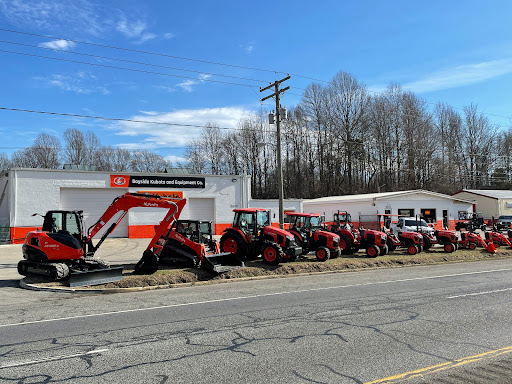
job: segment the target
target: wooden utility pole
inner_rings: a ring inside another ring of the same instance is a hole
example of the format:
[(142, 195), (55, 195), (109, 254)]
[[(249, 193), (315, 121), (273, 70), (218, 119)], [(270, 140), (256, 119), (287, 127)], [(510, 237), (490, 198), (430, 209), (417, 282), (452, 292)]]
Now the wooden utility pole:
[(260, 88), (260, 93), (273, 87), (275, 88), (275, 92), (272, 94), (261, 99), (262, 102), (270, 98), (275, 97), (276, 105), (276, 110), (275, 121), (277, 133), (277, 157), (278, 179), (279, 209), (279, 226), (282, 230), (284, 227), (284, 201), (283, 194), (284, 196), (283, 185), (283, 176), (281, 154), (281, 132), (280, 127), (281, 117), (280, 94), (291, 88), (289, 86), (281, 89), (279, 89), (279, 85), (286, 80), (290, 79), (290, 75), (280, 80), (276, 81), (268, 86), (264, 88)]

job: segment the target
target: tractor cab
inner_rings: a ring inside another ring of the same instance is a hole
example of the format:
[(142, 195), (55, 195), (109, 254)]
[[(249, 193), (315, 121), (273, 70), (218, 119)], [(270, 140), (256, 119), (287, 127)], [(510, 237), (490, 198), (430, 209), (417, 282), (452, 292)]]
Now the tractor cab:
[(334, 213), (333, 217), (334, 225), (338, 228), (352, 229), (352, 222), (351, 215), (347, 212), (343, 211), (339, 211), (335, 213)]
[(234, 216), (233, 227), (239, 228), (247, 235), (252, 235), (257, 236), (259, 232), (262, 228), (270, 225), (270, 212), (263, 209), (253, 209), (250, 208), (246, 209), (240, 209), (234, 211), (235, 215)]
[(288, 213), (287, 215), (289, 219), (290, 226), (290, 230), (298, 232), (304, 235), (309, 235), (311, 231), (320, 230), (325, 229), (324, 218), (318, 214), (302, 213)]
[(193, 242), (203, 244), (208, 248), (207, 252), (211, 251), (215, 251), (215, 243), (213, 239), (212, 230), (212, 221), (188, 220), (178, 220), (173, 224), (173, 228), (175, 228), (176, 232)]

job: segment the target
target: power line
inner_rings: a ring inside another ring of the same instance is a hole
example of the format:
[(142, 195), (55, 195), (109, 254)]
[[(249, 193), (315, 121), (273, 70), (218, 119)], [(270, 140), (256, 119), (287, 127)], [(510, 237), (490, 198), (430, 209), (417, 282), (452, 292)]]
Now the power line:
[(125, 62), (135, 64), (150, 66), (169, 69), (201, 74), (215, 76), (245, 80), (263, 83), (267, 83), (269, 81), (264, 80), (248, 78), (234, 76), (193, 70), (176, 67), (167, 66), (123, 59), (105, 56), (76, 52), (53, 48), (39, 46), (9, 41), (4, 40), (0, 40), (0, 43), (23, 46), (33, 48), (48, 50), (57, 52), (61, 52), (69, 54), (78, 55), (110, 60)]
[[(289, 72), (237, 65), (204, 60), (171, 55), (161, 53), (125, 48), (103, 44), (93, 43), (53, 36), (25, 32), (2, 28), (0, 28), (0, 31), (31, 36), (41, 37), (50, 39), (63, 40), (75, 43), (125, 51), (165, 57), (202, 63), (250, 70), (273, 73), (276, 74), (284, 74), (288, 73), (293, 76), (324, 83), (329, 85), (330, 81), (325, 80)], [(512, 116), (505, 116), (483, 112), (479, 114), (508, 119), (512, 119)], [(386, 96), (385, 92), (379, 92), (370, 90), (365, 87), (368, 92), (378, 95)], [(436, 105), (440, 103), (431, 102), (424, 100), (427, 104)], [(287, 94), (301, 97), (304, 95), (289, 93)], [(452, 107), (452, 108), (463, 111), (465, 109), (458, 107)], [(299, 89), (305, 91), (305, 89), (294, 87), (291, 88)], [(245, 79), (252, 81), (259, 81), (261, 80)], [(225, 77), (238, 78), (234, 76), (227, 76)], [(222, 82), (218, 81), (210, 80), (210, 82)], [(95, 65), (90, 63), (82, 63), (84, 64)], [(189, 79), (198, 80), (194, 78), (187, 78)], [(126, 61), (120, 59), (112, 59), (117, 60)], [(186, 69), (176, 69), (186, 71)], [(218, 76), (222, 76), (224, 75), (214, 74)], [(199, 81), (208, 81), (202, 79)], [(234, 85), (240, 85), (242, 84), (231, 84)], [(181, 76), (173, 76), (177, 78)], [(242, 85), (246, 86), (250, 85)]]
[(282, 72), (273, 70), (251, 67), (230, 64), (211, 61), (184, 57), (154, 52), (132, 49), (115, 46), (107, 45), (105, 44), (93, 43), (53, 36), (25, 32), (13, 30), (2, 28), (0, 28), (0, 31), (26, 35), (33, 36), (48, 38), (48, 39), (63, 40), (75, 43), (88, 45), (106, 48), (119, 50), (131, 52), (140, 53), (176, 59), (197, 62), (208, 64), (231, 67), (235, 68), (274, 73), (282, 73)]
[(59, 58), (33, 54), (4, 50), (0, 50), (0, 52), (34, 57), (48, 59), (52, 60), (69, 62), (83, 64), (100, 67), (123, 70), (142, 73), (153, 74), (172, 77), (180, 78), (189, 79), (196, 81), (205, 82), (212, 82), (216, 83), (232, 85), (248, 87), (258, 87), (252, 85), (239, 83), (227, 82), (218, 80), (204, 79), (199, 79), (194, 77), (184, 76), (144, 70), (139, 69), (127, 68), (96, 63), (92, 63), (74, 60)]
[(62, 113), (46, 111), (42, 111), (16, 108), (0, 107), (0, 110), (31, 113), (62, 116), (95, 119), (109, 121), (115, 121), (136, 123), (147, 124), (152, 124), (161, 125), (182, 127), (199, 128), (214, 128), (223, 130), (244, 131), (255, 131), (259, 132), (262, 130), (257, 129), (226, 127), (210, 126), (189, 124), (175, 123), (141, 120), (118, 118), (99, 116), (85, 115), (66, 113)]

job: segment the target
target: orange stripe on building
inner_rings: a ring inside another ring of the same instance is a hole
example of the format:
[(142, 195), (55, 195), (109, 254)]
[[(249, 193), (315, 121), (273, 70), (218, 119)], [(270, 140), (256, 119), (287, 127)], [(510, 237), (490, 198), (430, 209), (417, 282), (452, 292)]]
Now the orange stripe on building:
[(36, 229), (41, 229), (41, 227), (11, 227), (10, 233), (11, 235), (11, 243), (14, 244), (23, 244), (25, 240), (26, 236), (28, 232), (38, 230)]

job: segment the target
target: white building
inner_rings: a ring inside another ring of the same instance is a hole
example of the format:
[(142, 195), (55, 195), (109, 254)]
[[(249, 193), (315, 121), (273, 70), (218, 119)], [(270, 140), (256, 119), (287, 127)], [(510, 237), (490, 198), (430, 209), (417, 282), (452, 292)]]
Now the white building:
[[(83, 210), (86, 228), (98, 220), (114, 198), (127, 192), (156, 193), (177, 198), (186, 198), (187, 202), (180, 218), (209, 220), (213, 222), (216, 234), (220, 234), (223, 229), (231, 225), (233, 218), (233, 209), (247, 207), (250, 199), (250, 178), (246, 176), (229, 176), (136, 173), (125, 173), (13, 168), (0, 175), (0, 228), (4, 238), (9, 235), (12, 240), (22, 241), (27, 232), (42, 227), (42, 218), (31, 214), (38, 213), (43, 214), (49, 210)], [(160, 208), (133, 208), (125, 217), (111, 235), (113, 237), (145, 238), (154, 236), (154, 225), (159, 223), (166, 211)]]
[(451, 195), (454, 197), (460, 198), (474, 202), (477, 206), (474, 211), (482, 212), (485, 219), (497, 218), (502, 215), (512, 215), (512, 190), (463, 190)]
[[(346, 211), (351, 214), (354, 225), (358, 225), (360, 216), (383, 214), (411, 216), (420, 215), (429, 222), (434, 223), (436, 228), (442, 229), (444, 218), (449, 224), (449, 228), (453, 229), (460, 212), (473, 212), (473, 202), (458, 197), (446, 195), (425, 190), (411, 190), (405, 191), (326, 197), (303, 201), (304, 212), (325, 214), (327, 223), (332, 221), (334, 213), (338, 211)], [(396, 217), (392, 217), (392, 221), (396, 221)]]

